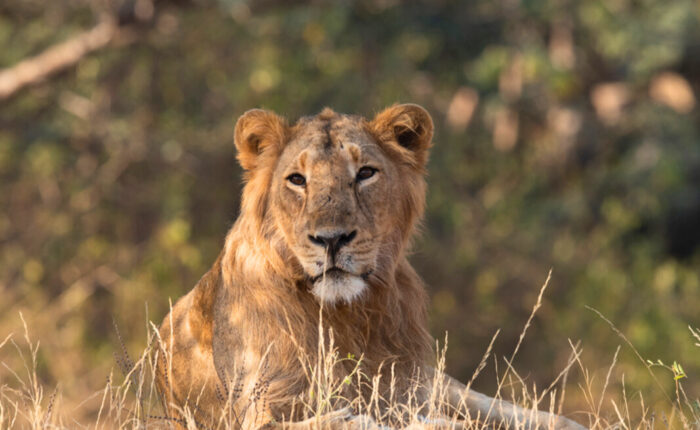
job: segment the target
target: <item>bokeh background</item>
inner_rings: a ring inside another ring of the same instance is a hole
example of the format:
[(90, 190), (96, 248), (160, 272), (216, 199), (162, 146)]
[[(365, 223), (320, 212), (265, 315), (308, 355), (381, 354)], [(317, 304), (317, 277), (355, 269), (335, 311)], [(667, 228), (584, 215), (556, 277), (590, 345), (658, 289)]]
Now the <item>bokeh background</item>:
[[(67, 410), (80, 420), (96, 413), (89, 396), (104, 386), (118, 348), (111, 320), (117, 321), (128, 348), (135, 356), (145, 347), (148, 321), (160, 322), (172, 300), (187, 292), (214, 261), (237, 214), (243, 175), (233, 156), (232, 132), (236, 118), (250, 107), (265, 107), (293, 119), (331, 107), (338, 111), (370, 116), (394, 102), (416, 102), (428, 108), (436, 123), (435, 145), (429, 167), (428, 207), (424, 227), (410, 259), (429, 285), (431, 330), (439, 340), (449, 331), (448, 371), (464, 380), (470, 377), (497, 328), (502, 330), (493, 349), (502, 372), (550, 268), (553, 278), (514, 365), (528, 385), (547, 386), (566, 363), (571, 342), (582, 341), (582, 361), (594, 380), (603, 381), (618, 345), (623, 344), (608, 392), (620, 394), (623, 376), (627, 397), (652, 404), (674, 394), (673, 374), (656, 367), (660, 387), (625, 342), (587, 306), (600, 311), (631, 341), (643, 359), (681, 362), (688, 377), (681, 380), (690, 398), (700, 395), (700, 355), (687, 326), (700, 326), (700, 84), (700, 2), (637, 0), (306, 1), (242, 0), (2, 0), (0, 6), (0, 88), (0, 342), (8, 333), (22, 334), (21, 310), (33, 339), (41, 341), (38, 369), (42, 385), (60, 388)], [(39, 82), (6, 90), (32, 68), (13, 74), (14, 66), (99, 27), (89, 49), (58, 53), (69, 60)], [(0, 383), (13, 385), (12, 369), (21, 369), (15, 349), (0, 349)], [(569, 377), (570, 411), (584, 402), (577, 388), (586, 376), (576, 367)], [(492, 393), (497, 383), (494, 359), (473, 387)]]

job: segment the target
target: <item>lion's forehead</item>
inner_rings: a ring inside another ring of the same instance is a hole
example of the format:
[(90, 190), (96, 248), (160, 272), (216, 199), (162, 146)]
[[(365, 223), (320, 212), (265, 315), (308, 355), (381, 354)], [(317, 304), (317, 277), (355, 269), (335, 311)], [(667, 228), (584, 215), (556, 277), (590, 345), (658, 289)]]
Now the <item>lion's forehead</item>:
[(345, 145), (353, 145), (363, 148), (376, 145), (376, 143), (366, 128), (364, 119), (358, 116), (339, 114), (326, 110), (320, 114), (313, 117), (302, 118), (296, 125), (290, 144), (298, 150), (307, 149), (314, 153), (330, 153), (340, 150), (347, 149)]

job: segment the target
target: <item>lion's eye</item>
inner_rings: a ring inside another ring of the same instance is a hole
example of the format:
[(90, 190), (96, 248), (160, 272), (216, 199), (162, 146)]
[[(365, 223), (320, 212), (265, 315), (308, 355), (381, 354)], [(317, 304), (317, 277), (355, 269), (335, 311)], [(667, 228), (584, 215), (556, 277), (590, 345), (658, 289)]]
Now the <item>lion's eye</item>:
[(367, 166), (363, 166), (358, 172), (356, 176), (356, 180), (359, 181), (365, 180), (371, 178), (377, 171), (377, 169)]
[(286, 178), (286, 179), (294, 185), (297, 186), (304, 186), (306, 183), (306, 179), (301, 174), (295, 173), (290, 175)]

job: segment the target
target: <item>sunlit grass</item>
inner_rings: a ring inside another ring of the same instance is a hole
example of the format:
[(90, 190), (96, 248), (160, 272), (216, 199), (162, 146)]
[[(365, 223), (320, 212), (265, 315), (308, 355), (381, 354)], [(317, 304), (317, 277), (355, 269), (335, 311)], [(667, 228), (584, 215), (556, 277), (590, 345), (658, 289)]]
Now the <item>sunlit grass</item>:
[[(155, 385), (156, 363), (160, 360), (168, 361), (168, 349), (159, 338), (156, 326), (150, 322), (147, 347), (132, 361), (115, 323), (117, 341), (115, 357), (120, 376), (108, 375), (104, 388), (88, 397), (99, 401), (98, 413), (88, 422), (75, 422), (70, 411), (61, 407), (61, 390), (44, 384), (37, 372), (40, 343), (31, 339), (30, 330), (20, 313), (24, 332), (21, 336), (9, 335), (0, 342), (0, 362), (4, 376), (0, 385), (0, 428), (53, 429), (89, 428), (110, 429), (170, 428), (180, 426), (188, 429), (207, 428), (196, 421), (197, 397), (194, 393), (184, 408), (176, 407), (184, 419), (176, 420), (167, 416)], [(441, 381), (444, 374), (447, 342), (436, 346), (435, 371), (429, 388), (418, 377), (410, 381), (408, 401), (397, 402), (395, 394), (396, 380), (392, 377), (389, 394), (383, 397), (379, 390), (379, 376), (363, 374), (362, 357), (341, 356), (334, 344), (333, 334), (321, 325), (319, 349), (314, 358), (300, 353), (299, 359), (308, 381), (308, 390), (295, 406), (308, 427), (385, 429), (404, 428), (461, 428), (474, 429), (491, 428), (464, 408), (456, 411), (445, 403), (445, 388)], [(662, 368), (675, 383), (675, 393), (663, 394), (667, 401), (659, 411), (645, 405), (643, 393), (630, 397), (622, 384), (622, 393), (610, 393), (612, 375), (616, 369), (620, 347), (614, 353), (602, 384), (582, 362), (580, 346), (570, 342), (571, 354), (567, 363), (551, 384), (544, 389), (529, 385), (511, 365), (541, 301), (541, 294), (512, 354), (504, 360), (506, 366), (498, 377), (497, 398), (506, 398), (525, 408), (535, 408), (557, 414), (566, 413), (566, 389), (576, 386), (587, 408), (565, 414), (591, 429), (642, 429), (665, 428), (700, 429), (700, 401), (684, 391), (683, 380), (688, 377), (679, 363), (668, 365), (660, 361), (644, 360), (629, 341), (610, 321), (606, 320), (637, 356), (656, 381), (653, 368)], [(223, 404), (216, 429), (256, 428), (270, 423), (284, 427), (286, 422), (275, 422), (263, 414), (247, 413), (243, 416), (235, 415), (242, 402), (254, 410), (263, 410), (266, 381), (262, 372), (252, 398), (240, 398), (242, 390), (231, 380), (222, 396)], [(472, 384), (492, 356), (491, 351), (497, 332), (468, 384)], [(349, 377), (340, 380), (335, 374), (338, 364), (351, 362), (353, 370)], [(689, 340), (700, 348), (700, 329), (690, 327)], [(361, 386), (370, 388), (371, 396), (347, 396)], [(418, 402), (419, 391), (429, 389), (428, 402)], [(509, 422), (508, 428), (527, 428), (526, 424)], [(11, 368), (6, 357), (13, 357), (12, 363), (21, 363), (21, 368)], [(659, 391), (663, 391), (662, 383), (657, 381)]]

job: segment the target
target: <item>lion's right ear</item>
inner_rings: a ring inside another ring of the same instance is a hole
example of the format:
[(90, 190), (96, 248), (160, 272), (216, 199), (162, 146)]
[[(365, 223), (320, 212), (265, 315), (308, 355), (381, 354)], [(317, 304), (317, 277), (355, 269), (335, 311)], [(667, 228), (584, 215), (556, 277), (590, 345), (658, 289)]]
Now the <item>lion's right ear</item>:
[(238, 153), (237, 158), (243, 169), (250, 171), (256, 168), (258, 164), (260, 156), (271, 152), (276, 152), (281, 150), (286, 140), (288, 128), (286, 121), (281, 117), (272, 112), (260, 109), (254, 109), (246, 112), (238, 119), (235, 127), (234, 138), (234, 142)]

